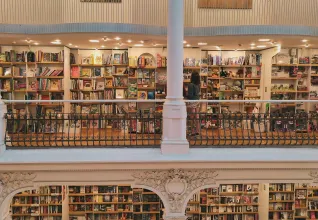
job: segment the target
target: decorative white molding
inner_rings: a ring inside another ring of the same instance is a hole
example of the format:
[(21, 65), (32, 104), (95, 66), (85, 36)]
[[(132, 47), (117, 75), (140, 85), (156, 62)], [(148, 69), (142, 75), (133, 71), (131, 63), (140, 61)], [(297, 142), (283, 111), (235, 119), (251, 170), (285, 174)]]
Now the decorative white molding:
[[(194, 190), (198, 189), (206, 185), (210, 185), (215, 183), (215, 177), (219, 174), (214, 170), (206, 170), (208, 169), (201, 170), (193, 169), (189, 170), (183, 169), (172, 169), (170, 170), (164, 170), (142, 171), (135, 172), (133, 176), (135, 179), (135, 185), (141, 185), (146, 186), (160, 193), (159, 197), (160, 196), (164, 197), (163, 201), (169, 202), (165, 206), (168, 212), (166, 213), (184, 213), (183, 207), (187, 202), (186, 200)], [(174, 215), (172, 219), (179, 219), (179, 215), (177, 218)], [(169, 219), (171, 218), (167, 216)]]
[(5, 173), (0, 173), (0, 207), (8, 195), (9, 195), (13, 192), (21, 188), (30, 186), (35, 178), (37, 176), (33, 173), (23, 172), (9, 172)]
[(313, 180), (313, 184), (314, 183), (318, 184), (318, 171), (310, 171), (309, 174), (310, 178), (311, 176)]

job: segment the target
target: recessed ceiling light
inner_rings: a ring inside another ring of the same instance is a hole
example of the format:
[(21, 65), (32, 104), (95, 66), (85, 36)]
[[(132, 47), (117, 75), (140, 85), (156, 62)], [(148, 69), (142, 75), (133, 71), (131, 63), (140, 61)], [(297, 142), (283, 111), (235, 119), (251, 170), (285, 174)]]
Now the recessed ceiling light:
[(39, 45), (39, 43), (37, 42), (35, 42), (34, 45)]
[(51, 44), (55, 44), (60, 45), (62, 43), (59, 41), (52, 41)]
[(94, 40), (89, 40), (89, 42), (95, 43), (99, 43), (99, 40), (96, 40), (92, 39)]
[(183, 44), (186, 44), (187, 42), (188, 41), (183, 41)]
[(266, 48), (266, 45), (258, 45), (257, 48)]
[(129, 43), (131, 43), (133, 41), (129, 39), (129, 40), (126, 41)]
[(100, 47), (104, 48), (106, 46), (103, 45)]
[(269, 39), (260, 39), (257, 41), (262, 42), (267, 42), (271, 40)]
[(308, 40), (307, 39), (303, 39), (302, 42), (308, 42)]
[(72, 43), (69, 43), (69, 46), (72, 46)]
[(198, 45), (200, 46), (204, 46), (208, 44), (204, 42), (203, 42), (199, 42)]
[(145, 45), (141, 44), (135, 44), (134, 46), (137, 47), (141, 47)]
[(139, 42), (142, 44), (144, 44), (144, 41), (142, 40)]
[(75, 45), (76, 48), (79, 48), (77, 47), (79, 46)]
[(118, 37), (115, 37), (115, 40), (120, 40), (122, 38)]
[(306, 44), (305, 47), (308, 48), (309, 46), (309, 44)]
[(33, 41), (29, 39), (24, 40), (28, 43), (31, 43)]
[(185, 46), (189, 47), (192, 45), (188, 44)]
[(255, 46), (255, 43), (251, 43), (250, 46)]
[(113, 48), (116, 49), (118, 49), (118, 47)]

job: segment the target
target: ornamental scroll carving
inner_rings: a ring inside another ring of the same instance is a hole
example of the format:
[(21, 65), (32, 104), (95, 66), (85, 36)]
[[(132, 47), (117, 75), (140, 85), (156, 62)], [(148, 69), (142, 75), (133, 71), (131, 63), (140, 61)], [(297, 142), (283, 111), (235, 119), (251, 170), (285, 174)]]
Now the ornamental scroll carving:
[(1, 205), (8, 195), (16, 190), (20, 189), (21, 188), (30, 186), (36, 176), (34, 173), (22, 172), (9, 172), (5, 173), (0, 173), (0, 205)]
[(309, 174), (310, 178), (311, 176), (313, 180), (313, 183), (317, 183), (318, 185), (318, 171), (311, 171)]
[[(162, 194), (169, 203), (169, 209), (170, 213), (180, 213), (184, 212), (183, 205), (188, 201), (185, 201), (190, 194), (196, 189), (198, 189), (206, 185), (210, 185), (215, 183), (215, 177), (218, 175), (215, 170), (194, 170), (172, 169), (170, 170), (139, 171), (133, 174), (133, 176), (135, 179), (135, 184), (147, 186), (156, 190)], [(181, 218), (178, 217), (174, 217), (173, 220)]]

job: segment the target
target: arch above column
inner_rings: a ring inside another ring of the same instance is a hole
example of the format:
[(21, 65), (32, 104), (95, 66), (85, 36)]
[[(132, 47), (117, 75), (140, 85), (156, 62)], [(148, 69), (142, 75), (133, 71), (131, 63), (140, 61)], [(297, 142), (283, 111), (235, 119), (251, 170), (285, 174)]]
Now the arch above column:
[[(188, 198), (193, 194), (193, 192), (207, 185), (215, 184), (215, 179), (218, 175), (217, 171), (210, 169), (203, 169), (199, 170), (193, 169), (189, 170), (185, 169), (172, 169), (168, 170), (164, 170), (138, 171), (133, 174), (135, 181), (135, 186), (146, 187), (150, 188), (160, 196), (165, 206), (166, 211), (166, 215), (168, 219), (179, 219), (183, 217), (178, 214), (184, 214)], [(175, 214), (179, 215), (177, 216)]]

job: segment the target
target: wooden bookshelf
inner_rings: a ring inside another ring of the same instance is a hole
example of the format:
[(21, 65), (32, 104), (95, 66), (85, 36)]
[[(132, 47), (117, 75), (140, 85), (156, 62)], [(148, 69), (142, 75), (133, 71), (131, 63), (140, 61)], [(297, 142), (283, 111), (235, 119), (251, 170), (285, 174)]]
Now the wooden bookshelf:
[(158, 220), (162, 218), (162, 203), (159, 197), (154, 193), (144, 189), (133, 189), (128, 185), (111, 185), (107, 186), (69, 186), (69, 214), (73, 219), (77, 217), (87, 218), (92, 220), (96, 219), (100, 219), (103, 217), (107, 217), (115, 220), (118, 219), (158, 219)]
[(231, 217), (239, 219), (258, 219), (258, 196), (259, 184), (229, 184), (223, 185), (223, 184), (218, 187), (205, 189), (198, 193), (193, 196), (188, 203), (187, 210), (186, 208), (187, 217), (190, 219), (209, 219), (214, 220), (222, 218), (226, 219)]
[(62, 186), (47, 186), (45, 187), (41, 187), (36, 190), (31, 190), (25, 191), (14, 196), (12, 201), (11, 206), (12, 219), (22, 219), (27, 218), (31, 216), (43, 216), (48, 217), (55, 220), (62, 220), (62, 195), (63, 191)]

